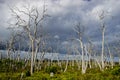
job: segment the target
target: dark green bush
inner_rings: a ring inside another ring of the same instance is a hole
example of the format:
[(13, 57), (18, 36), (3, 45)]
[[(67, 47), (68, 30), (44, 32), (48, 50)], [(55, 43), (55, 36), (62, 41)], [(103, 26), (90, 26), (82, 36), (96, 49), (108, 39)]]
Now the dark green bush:
[(30, 71), (26, 71), (25, 74), (27, 76), (31, 76)]
[(49, 80), (44, 76), (40, 79), (45, 80)]
[(52, 73), (56, 73), (61, 69), (57, 66), (52, 66), (47, 68), (46, 68), (45, 72), (49, 73), (54, 72)]
[(120, 75), (120, 67), (118, 67), (114, 68), (112, 71), (111, 69), (111, 74), (114, 75)]

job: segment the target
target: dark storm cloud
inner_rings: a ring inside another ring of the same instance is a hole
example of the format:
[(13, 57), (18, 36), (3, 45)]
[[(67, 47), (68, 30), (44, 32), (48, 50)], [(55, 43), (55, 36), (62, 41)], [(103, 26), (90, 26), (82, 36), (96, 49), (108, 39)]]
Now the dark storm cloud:
[(6, 1), (4, 0), (0, 0), (0, 4), (4, 3)]
[[(61, 42), (63, 41), (63, 43), (66, 38), (67, 40), (67, 37), (71, 37), (70, 35), (75, 31), (72, 31), (73, 28), (77, 22), (81, 22), (86, 28), (86, 32), (85, 32), (87, 36), (88, 36), (96, 42), (100, 42), (101, 40), (100, 23), (98, 19), (98, 12), (99, 14), (102, 9), (107, 12), (108, 12), (105, 18), (106, 26), (107, 26), (106, 31), (106, 38), (109, 41), (116, 39), (116, 38), (113, 39), (113, 35), (117, 35), (119, 31), (120, 19), (120, 11), (119, 7), (120, 3), (120, 0), (92, 0), (88, 1), (80, 0), (46, 0), (47, 7), (48, 11), (47, 11), (48, 13), (51, 17), (47, 19), (47, 21), (45, 25), (51, 32), (50, 32), (53, 36), (57, 35), (61, 37), (59, 38), (63, 38)], [(5, 31), (6, 27), (8, 27), (7, 23), (6, 23), (10, 17), (9, 8), (8, 9), (8, 4), (11, 6), (15, 5), (20, 7), (20, 5), (22, 5), (28, 2), (31, 4), (41, 5), (43, 0), (0, 0), (0, 29), (0, 37), (4, 35), (6, 36), (7, 35)]]

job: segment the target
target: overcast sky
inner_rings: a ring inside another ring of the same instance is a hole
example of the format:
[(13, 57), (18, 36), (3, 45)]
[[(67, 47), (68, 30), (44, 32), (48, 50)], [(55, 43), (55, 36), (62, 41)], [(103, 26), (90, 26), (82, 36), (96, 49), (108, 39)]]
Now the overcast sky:
[[(104, 10), (105, 12), (106, 33), (105, 33), (107, 41), (113, 41), (117, 39), (116, 36), (120, 34), (120, 10), (119, 8), (120, 4), (120, 0), (83, 0), (45, 0), (47, 7), (47, 12), (51, 17), (47, 20), (47, 24), (45, 26), (50, 29), (51, 29), (53, 35), (51, 35), (55, 38), (60, 38), (63, 42), (64, 43), (64, 40), (71, 36), (72, 32), (73, 33), (72, 29), (75, 25), (77, 22), (81, 22), (86, 28), (86, 35), (90, 37), (94, 42), (95, 43), (97, 43), (101, 41), (100, 22), (98, 18), (98, 16), (101, 12), (101, 10)], [(25, 5), (28, 3), (35, 6), (41, 7), (43, 4), (43, 0), (0, 0), (0, 39), (4, 39), (8, 37), (9, 34), (7, 30), (8, 24), (9, 19), (10, 21), (11, 15), (8, 5), (11, 7), (18, 6), (20, 9), (21, 7), (21, 6)]]

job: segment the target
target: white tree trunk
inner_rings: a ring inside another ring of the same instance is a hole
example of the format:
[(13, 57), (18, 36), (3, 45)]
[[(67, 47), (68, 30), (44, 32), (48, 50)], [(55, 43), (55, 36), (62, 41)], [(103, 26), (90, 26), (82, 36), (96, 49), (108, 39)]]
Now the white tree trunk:
[(30, 69), (31, 73), (32, 74), (33, 74), (34, 68), (34, 40), (31, 40), (32, 49), (31, 56), (31, 71)]
[(105, 27), (103, 27), (102, 34), (102, 53), (101, 57), (102, 63), (102, 69), (103, 71), (105, 66), (104, 61), (104, 41), (105, 43), (104, 39), (105, 29)]
[(120, 57), (119, 59), (119, 66), (120, 64)]
[(2, 59), (2, 53), (0, 51), (0, 59)]
[[(88, 61), (86, 61), (84, 60), (85, 56), (84, 56), (84, 46), (83, 46), (82, 39), (80, 39), (80, 46), (81, 46), (81, 50), (82, 50), (82, 74), (85, 74), (86, 72)], [(85, 50), (85, 54), (87, 54)], [(86, 56), (87, 57), (87, 55)], [(86, 47), (85, 48), (86, 48)], [(86, 50), (86, 49), (85, 49)]]
[(67, 71), (69, 60), (68, 61), (69, 57), (67, 57), (66, 65), (64, 71), (65, 73)]
[(91, 55), (89, 53), (89, 68), (92, 68), (91, 63)]
[(108, 46), (108, 50), (110, 58), (111, 68), (113, 68), (114, 64), (113, 57), (109, 48)]
[(102, 69), (102, 68), (99, 58), (96, 57), (95, 59), (100, 69), (101, 71)]

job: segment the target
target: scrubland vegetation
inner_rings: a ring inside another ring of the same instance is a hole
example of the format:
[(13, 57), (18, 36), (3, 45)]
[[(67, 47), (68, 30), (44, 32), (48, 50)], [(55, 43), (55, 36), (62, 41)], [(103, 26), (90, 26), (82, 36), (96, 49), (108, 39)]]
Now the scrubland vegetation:
[[(47, 20), (50, 16), (47, 11), (45, 0), (43, 5), (41, 5), (42, 9), (37, 6), (31, 6), (30, 4), (27, 6), (23, 6), (19, 8), (19, 6), (12, 7), (10, 6), (11, 17), (9, 23), (8, 30), (10, 31), (10, 35), (8, 39), (3, 41), (4, 43), (4, 49), (6, 52), (4, 58), (0, 57), (0, 80), (120, 80), (120, 57), (119, 52), (120, 54), (119, 44), (117, 45), (111, 45), (110, 42), (107, 42), (106, 37), (106, 32), (109, 27), (108, 27), (106, 22), (105, 19), (108, 13), (107, 11), (103, 10), (102, 10), (96, 14), (97, 18), (98, 18), (97, 22), (100, 24), (96, 26), (100, 29), (98, 34), (100, 34), (98, 42), (90, 39), (94, 37), (92, 37), (86, 34), (87, 32), (85, 25), (81, 22), (76, 20), (76, 24), (72, 26), (74, 27), (73, 28), (71, 32), (72, 36), (65, 40), (60, 42), (59, 37), (60, 36), (55, 36), (55, 38), (51, 37), (50, 32), (47, 32), (47, 29), (45, 25)], [(46, 52), (47, 53), (57, 53), (61, 54), (60, 51), (66, 53), (64, 54), (66, 58), (62, 60), (57, 56), (53, 54), (52, 57), (56, 56), (58, 58), (54, 60), (53, 58), (49, 59), (45, 59)], [(27, 56), (20, 56), (21, 52), (26, 50), (25, 55), (29, 55), (29, 57)], [(114, 57), (116, 57), (116, 54), (119, 59), (118, 61), (114, 61)], [(57, 23), (55, 21), (51, 21), (54, 22), (49, 24)], [(75, 58), (71, 58), (68, 56), (71, 56)], [(61, 37), (61, 41), (63, 38), (65, 37)], [(4, 53), (0, 52), (0, 55)], [(59, 45), (62, 44), (61, 46)]]
[[(63, 66), (62, 68), (58, 66), (59, 65), (55, 63), (57, 62), (54, 62), (50, 65), (52, 66), (46, 66), (45, 68), (45, 64), (47, 64), (47, 62), (44, 62), (44, 65), (41, 66), (43, 66), (41, 70), (39, 71), (35, 71), (35, 73), (31, 75), (29, 70), (30, 66), (30, 64), (28, 64), (25, 68), (25, 62), (23, 61), (19, 62), (7, 59), (2, 59), (4, 60), (0, 60), (0, 80), (120, 80), (120, 67), (116, 62), (116, 66), (113, 67), (113, 69), (109, 68), (107, 68), (103, 71), (100, 71), (100, 69), (98, 67), (88, 68), (85, 74), (81, 74), (81, 68), (79, 71), (76, 65), (72, 66), (71, 67), (70, 62), (68, 68), (66, 72), (63, 72), (63, 70), (65, 69), (65, 65), (63, 62)], [(52, 76), (51, 74), (52, 72)]]

